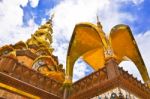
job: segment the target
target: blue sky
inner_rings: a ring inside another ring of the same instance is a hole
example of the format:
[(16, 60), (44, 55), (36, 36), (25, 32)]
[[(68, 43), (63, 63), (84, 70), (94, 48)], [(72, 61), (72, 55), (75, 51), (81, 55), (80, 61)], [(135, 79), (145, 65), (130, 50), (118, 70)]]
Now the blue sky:
[[(125, 23), (131, 26), (132, 27), (136, 27), (138, 28), (133, 28), (134, 33), (139, 33), (144, 31), (144, 32), (148, 30), (150, 27), (148, 24), (150, 23), (150, 20), (148, 19), (150, 16), (149, 11), (150, 13), (150, 7), (149, 9), (150, 1), (148, 0), (146, 0), (141, 3), (136, 5), (132, 2), (130, 2), (124, 3), (124, 4), (119, 10), (123, 12), (133, 13), (131, 14), (138, 19), (140, 19), (133, 22), (124, 21), (124, 23)], [(34, 9), (31, 5), (29, 1), (25, 7), (20, 6), (23, 10), (24, 15), (23, 18), (24, 25), (27, 25), (27, 23), (30, 19), (34, 18), (35, 23), (39, 25), (40, 25), (43, 18), (49, 19), (49, 13), (46, 12), (50, 10), (51, 9), (52, 9), (62, 1), (60, 0), (61, 1), (53, 0), (39, 0), (39, 3), (38, 4)]]
[[(0, 27), (0, 47), (6, 44), (15, 43), (21, 40), (26, 41), (35, 30), (42, 24), (49, 19), (52, 13), (56, 13), (53, 22), (53, 27), (54, 31), (53, 36), (53, 46), (55, 50), (54, 54), (58, 56), (60, 63), (63, 63), (65, 68), (65, 61), (68, 46), (73, 29), (75, 25), (80, 22), (89, 22), (96, 23), (96, 16), (98, 15), (101, 22), (102, 22), (105, 31), (108, 35), (110, 30), (113, 26), (121, 23), (129, 25), (131, 28), (138, 45), (141, 52), (146, 65), (150, 73), (150, 61), (149, 63), (150, 57), (149, 49), (150, 35), (150, 7), (149, 9), (150, 1), (148, 0), (0, 0), (0, 22), (1, 20)], [(80, 58), (75, 64), (74, 81), (92, 72), (92, 69), (85, 64)], [(140, 79), (141, 79), (139, 74), (135, 66), (130, 66), (134, 63), (128, 62), (120, 64), (127, 70), (132, 73)]]
[(47, 12), (47, 11), (51, 9), (55, 6), (56, 6), (58, 2), (57, 2), (54, 0), (43, 0), (45, 1), (41, 0), (40, 0), (37, 6), (38, 7), (33, 8), (30, 3), (29, 1), (25, 7), (22, 7), (24, 15), (23, 18), (24, 24), (27, 25), (27, 21), (28, 21), (33, 18), (34, 18), (35, 23), (39, 25), (40, 25), (43, 18), (46, 18), (48, 21), (49, 16)]
[(150, 26), (148, 25), (150, 22), (149, 18), (150, 16), (150, 7), (149, 9), (150, 1), (148, 0), (143, 1), (141, 4), (138, 5), (135, 5), (131, 3), (125, 4), (125, 6), (121, 8), (121, 11), (123, 11), (131, 13), (135, 16), (137, 20), (133, 22), (128, 22), (126, 23), (133, 27), (134, 33), (139, 33), (144, 32), (150, 29)]

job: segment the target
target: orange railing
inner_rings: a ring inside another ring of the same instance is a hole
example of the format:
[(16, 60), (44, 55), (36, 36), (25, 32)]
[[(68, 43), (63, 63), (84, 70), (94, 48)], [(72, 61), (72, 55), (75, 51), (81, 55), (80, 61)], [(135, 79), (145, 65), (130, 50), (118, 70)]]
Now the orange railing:
[(73, 91), (72, 89), (72, 94), (77, 94), (84, 91), (85, 89), (85, 91), (90, 88), (97, 84), (98, 84), (102, 82), (103, 82), (108, 79), (107, 76), (106, 69), (104, 66), (104, 68), (97, 70), (99, 71), (94, 72), (87, 76), (75, 82), (72, 87)]
[(1, 56), (0, 63), (0, 72), (6, 74), (19, 80), (27, 83), (31, 85), (39, 88), (56, 95), (61, 96), (62, 96), (62, 94), (60, 90), (62, 86), (62, 83), (59, 82), (55, 80), (41, 74), (34, 70), (30, 69), (17, 61), (16, 59), (10, 56), (3, 56), (2, 58)]

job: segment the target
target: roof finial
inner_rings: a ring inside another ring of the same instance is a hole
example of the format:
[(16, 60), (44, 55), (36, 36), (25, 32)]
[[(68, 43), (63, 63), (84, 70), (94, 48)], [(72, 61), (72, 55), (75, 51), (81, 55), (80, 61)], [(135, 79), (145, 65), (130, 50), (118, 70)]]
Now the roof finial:
[(51, 16), (51, 19), (50, 20), (52, 21), (54, 17), (55, 13), (54, 12)]
[(51, 18), (45, 23), (50, 23), (52, 26), (52, 22), (54, 17), (54, 12), (51, 16)]
[(102, 26), (100, 20), (99, 22), (99, 18), (97, 14), (97, 26), (102, 29)]

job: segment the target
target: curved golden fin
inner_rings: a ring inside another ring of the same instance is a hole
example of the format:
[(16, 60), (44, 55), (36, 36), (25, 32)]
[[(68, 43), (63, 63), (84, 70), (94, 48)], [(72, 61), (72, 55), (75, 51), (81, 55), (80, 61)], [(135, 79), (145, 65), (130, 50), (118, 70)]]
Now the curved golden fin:
[(83, 55), (89, 51), (102, 47), (101, 39), (98, 32), (99, 32), (99, 31), (96, 25), (94, 25), (90, 23), (81, 23), (76, 25), (69, 45), (68, 53), (67, 54), (66, 75), (71, 77), (72, 79), (73, 71), (73, 66), (76, 60)]
[(104, 49), (102, 48), (97, 48), (99, 49), (95, 49), (90, 51), (83, 55), (83, 60), (87, 63), (95, 70), (97, 70), (104, 67), (105, 62), (105, 58), (104, 55), (105, 57), (104, 53)]
[(119, 25), (115, 26), (111, 31), (110, 36), (110, 41), (115, 55), (118, 61), (119, 62), (123, 61), (123, 57), (127, 57), (131, 59), (135, 64), (141, 75), (145, 83), (146, 82), (150, 79), (149, 78), (148, 73), (145, 65), (140, 53), (134, 38), (130, 29), (127, 25)]

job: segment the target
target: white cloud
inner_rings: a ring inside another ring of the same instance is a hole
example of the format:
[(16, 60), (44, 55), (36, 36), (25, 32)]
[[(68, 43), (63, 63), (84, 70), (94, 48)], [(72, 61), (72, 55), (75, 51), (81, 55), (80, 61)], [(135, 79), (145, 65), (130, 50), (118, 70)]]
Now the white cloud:
[(142, 3), (143, 2), (145, 1), (143, 0), (132, 0), (134, 4), (136, 4), (137, 5)]
[(138, 5), (144, 2), (144, 0), (115, 0), (116, 2), (127, 3), (133, 3), (134, 5)]
[(29, 0), (31, 5), (31, 7), (35, 8), (36, 7), (38, 6), (39, 2), (39, 0)]
[(33, 21), (33, 20), (28, 21), (29, 25), (28, 27), (24, 27), (22, 26), (23, 24), (23, 11), (20, 6), (20, 5), (25, 6), (27, 5), (28, 1), (29, 0), (12, 0), (14, 1), (10, 0), (2, 0), (4, 1), (0, 3), (0, 13), (1, 11), (0, 18), (0, 46), (7, 44), (14, 43), (15, 43), (20, 40), (25, 40), (30, 37), (30, 34), (33, 33), (33, 30), (38, 27), (37, 26)]
[[(27, 5), (28, 1), (29, 0), (17, 0), (19, 5), (20, 3), (22, 7), (23, 5), (23, 7)], [(15, 1), (14, 0), (14, 2), (15, 2)]]
[(79, 78), (83, 78), (84, 77), (88, 74), (85, 73), (89, 72), (93, 72), (93, 70), (91, 71), (92, 70), (87, 67), (89, 65), (87, 63), (83, 62), (83, 60), (79, 58), (76, 62), (74, 68), (73, 82), (77, 81)]

